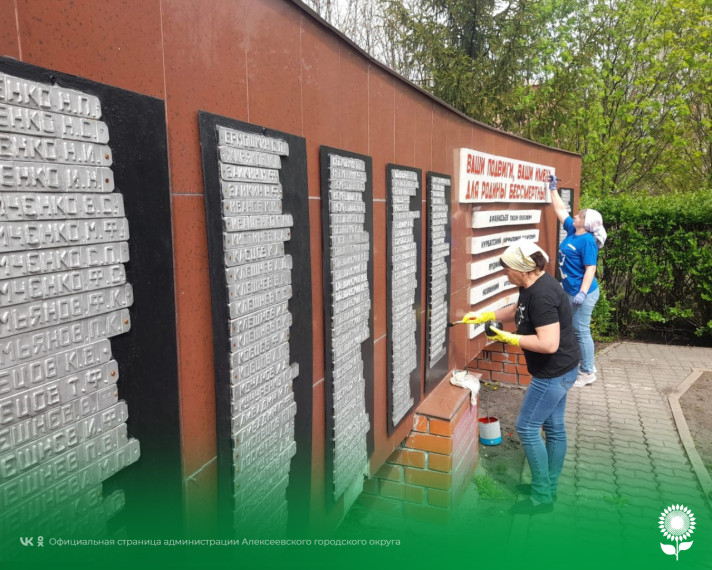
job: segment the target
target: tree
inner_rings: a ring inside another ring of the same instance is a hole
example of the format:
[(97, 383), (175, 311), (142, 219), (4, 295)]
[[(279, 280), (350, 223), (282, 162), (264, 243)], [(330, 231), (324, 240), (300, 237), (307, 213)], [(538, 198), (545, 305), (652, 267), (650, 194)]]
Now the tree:
[(351, 38), (394, 70), (472, 118), (540, 142), (583, 154), (582, 191), (588, 198), (621, 192), (657, 194), (712, 188), (712, 21), (710, 0), (415, 0), (355, 0), (349, 3), (332, 0), (312, 0)]

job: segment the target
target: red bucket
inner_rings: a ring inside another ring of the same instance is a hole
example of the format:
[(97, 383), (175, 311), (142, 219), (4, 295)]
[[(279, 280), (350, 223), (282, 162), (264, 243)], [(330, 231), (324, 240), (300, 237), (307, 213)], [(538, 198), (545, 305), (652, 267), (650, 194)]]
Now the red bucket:
[(487, 416), (489, 417), (482, 417), (478, 419), (479, 425), (479, 439), (482, 444), (487, 445), (499, 445), (502, 441), (500, 423), (497, 417)]

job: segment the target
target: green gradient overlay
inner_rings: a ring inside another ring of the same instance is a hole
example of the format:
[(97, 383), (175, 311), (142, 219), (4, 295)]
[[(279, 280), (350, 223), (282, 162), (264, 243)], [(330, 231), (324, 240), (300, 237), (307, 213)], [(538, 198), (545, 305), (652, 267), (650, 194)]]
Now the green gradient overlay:
[[(320, 521), (295, 520), (289, 537), (251, 537), (248, 529), (233, 535), (213, 530), (198, 531), (192, 536), (183, 535), (181, 522), (155, 511), (157, 487), (153, 483), (146, 486), (146, 495), (132, 493), (137, 505), (127, 505), (102, 528), (99, 523), (91, 535), (85, 526), (77, 525), (74, 531), (53, 531), (40, 522), (28, 523), (21, 536), (33, 538), (33, 546), (22, 546), (19, 536), (3, 536), (0, 568), (102, 568), (334, 568), (394, 568), (411, 567), (526, 568), (530, 569), (577, 568), (647, 568), (652, 569), (712, 568), (712, 519), (709, 505), (703, 500), (675, 501), (674, 497), (664, 504), (633, 495), (626, 497), (561, 496), (553, 513), (531, 517), (512, 517), (506, 514), (454, 513), (454, 524), (442, 526), (400, 520), (367, 513), (360, 518), (349, 516), (341, 526), (330, 534), (310, 534), (309, 528), (317, 528)], [(688, 550), (680, 552), (678, 560), (662, 551), (660, 543), (671, 544), (659, 530), (659, 518), (665, 507), (682, 503), (694, 513), (697, 525), (688, 540), (694, 542)], [(95, 546), (80, 543), (57, 546), (57, 540), (115, 540), (113, 546)], [(285, 545), (262, 542), (272, 540), (312, 540), (312, 545)], [(50, 534), (43, 535), (43, 547), (37, 547), (37, 537), (45, 526)], [(154, 544), (118, 544), (122, 540), (152, 541)], [(181, 544), (185, 540), (221, 541), (216, 544), (194, 542)], [(225, 540), (239, 540), (239, 544), (225, 545)], [(79, 518), (90, 515), (85, 511)]]

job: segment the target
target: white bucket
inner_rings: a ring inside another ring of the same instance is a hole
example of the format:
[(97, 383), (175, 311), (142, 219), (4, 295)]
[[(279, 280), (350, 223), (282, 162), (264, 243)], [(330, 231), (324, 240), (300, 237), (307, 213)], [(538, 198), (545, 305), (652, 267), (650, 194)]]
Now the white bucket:
[(499, 445), (502, 441), (500, 423), (497, 417), (487, 416), (489, 417), (482, 417), (478, 419), (479, 427), (479, 439), (482, 444), (487, 445)]

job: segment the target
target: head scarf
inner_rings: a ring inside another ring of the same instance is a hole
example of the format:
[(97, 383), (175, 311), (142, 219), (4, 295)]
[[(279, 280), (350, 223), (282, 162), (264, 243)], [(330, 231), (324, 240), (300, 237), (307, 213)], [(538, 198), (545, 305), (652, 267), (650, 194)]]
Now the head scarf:
[(587, 209), (584, 220), (584, 228), (594, 236), (599, 249), (603, 247), (607, 237), (607, 233), (603, 225), (602, 216), (598, 211), (591, 209)]
[(508, 267), (517, 271), (526, 272), (530, 272), (536, 270), (536, 263), (532, 260), (531, 255), (536, 252), (541, 253), (548, 263), (549, 259), (548, 256), (535, 242), (528, 240), (522, 240), (509, 246), (503, 253), (500, 260)]

